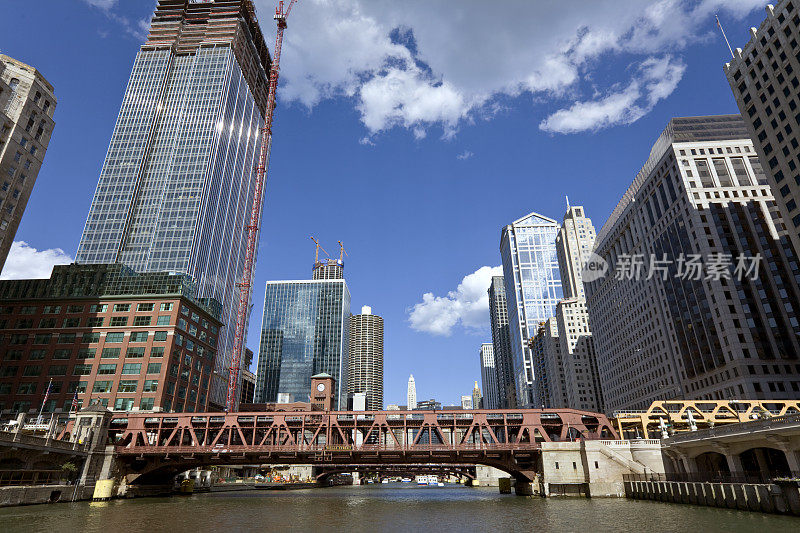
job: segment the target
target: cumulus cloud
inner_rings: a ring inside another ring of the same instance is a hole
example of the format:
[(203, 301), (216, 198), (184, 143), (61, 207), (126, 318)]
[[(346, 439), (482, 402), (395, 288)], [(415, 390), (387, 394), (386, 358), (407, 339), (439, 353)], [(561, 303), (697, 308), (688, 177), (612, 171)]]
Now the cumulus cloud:
[(454, 327), (459, 324), (468, 330), (484, 330), (488, 327), (489, 317), (488, 289), (491, 283), (492, 276), (502, 275), (502, 267), (495, 267), (483, 266), (475, 272), (464, 277), (455, 290), (448, 292), (446, 296), (436, 296), (432, 293), (425, 293), (421, 302), (416, 304), (408, 310), (410, 326), (413, 330), (443, 336), (450, 336)]
[(469, 151), (470, 150), (466, 150), (455, 157), (459, 160), (466, 160), (474, 156), (473, 152)]
[[(350, 98), (370, 136), (397, 127), (405, 128), (418, 138), (424, 138), (432, 127), (441, 128), (443, 138), (452, 137), (462, 125), (491, 117), (505, 99), (525, 96), (537, 103), (554, 103), (566, 112), (577, 105), (572, 116), (582, 111), (606, 118), (584, 121), (586, 130), (635, 120), (675, 90), (684, 68), (680, 53), (690, 44), (713, 36), (708, 28), (715, 12), (736, 20), (765, 5), (765, 0), (572, 0), (567, 10), (561, 2), (505, 1), (489, 7), (481, 0), (450, 2), (422, 0), (305, 0), (294, 8), (284, 44), (281, 98), (313, 107), (324, 99)], [(662, 65), (670, 79), (657, 86), (648, 74), (656, 75), (656, 65)], [(271, 0), (257, 0), (261, 13), (270, 13), (275, 3)], [(564, 131), (580, 131), (580, 121), (573, 121)], [(617, 62), (623, 67), (607, 73), (610, 64)], [(555, 130), (556, 119), (541, 123)], [(607, 95), (594, 101), (591, 94)], [(597, 79), (609, 80), (598, 87)]]
[[(149, 32), (150, 23), (149, 19), (134, 21), (127, 17), (117, 13), (114, 9), (118, 4), (118, 0), (83, 0), (85, 3), (102, 11), (106, 18), (115, 23), (128, 35), (138, 40), (144, 40)], [(98, 32), (101, 38), (105, 38), (109, 33), (105, 30), (100, 29)]]
[(685, 65), (669, 56), (658, 59), (651, 58), (642, 63), (632, 81), (622, 90), (610, 94), (600, 99), (576, 103), (568, 108), (555, 112), (540, 123), (540, 129), (550, 132), (561, 133), (573, 133), (590, 130), (596, 130), (615, 125), (632, 123), (651, 111), (658, 102), (671, 94), (677, 86), (685, 70)]
[(59, 248), (39, 250), (31, 246), (24, 241), (14, 241), (0, 276), (2, 280), (21, 279), (36, 279), (49, 278), (54, 265), (69, 264), (73, 262), (72, 258)]

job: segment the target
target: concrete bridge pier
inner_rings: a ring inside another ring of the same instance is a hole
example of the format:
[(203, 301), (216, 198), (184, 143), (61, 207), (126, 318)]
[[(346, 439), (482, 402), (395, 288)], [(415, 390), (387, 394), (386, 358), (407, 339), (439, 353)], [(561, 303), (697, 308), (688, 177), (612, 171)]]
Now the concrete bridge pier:
[(543, 493), (541, 489), (541, 480), (539, 474), (533, 471), (526, 471), (515, 475), (514, 491), (517, 496), (529, 496), (539, 495)]

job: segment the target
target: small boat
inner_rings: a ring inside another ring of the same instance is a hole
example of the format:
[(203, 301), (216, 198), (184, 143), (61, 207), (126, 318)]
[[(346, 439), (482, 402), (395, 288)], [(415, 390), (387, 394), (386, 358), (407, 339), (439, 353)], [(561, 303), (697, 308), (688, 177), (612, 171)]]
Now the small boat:
[(411, 483), (412, 480), (409, 478), (402, 478), (401, 481), (403, 483)]
[(439, 487), (444, 487), (444, 483), (442, 482), (438, 482), (437, 485)]
[(388, 479), (384, 479), (380, 482), (383, 484), (388, 484), (389, 482), (389, 480)]

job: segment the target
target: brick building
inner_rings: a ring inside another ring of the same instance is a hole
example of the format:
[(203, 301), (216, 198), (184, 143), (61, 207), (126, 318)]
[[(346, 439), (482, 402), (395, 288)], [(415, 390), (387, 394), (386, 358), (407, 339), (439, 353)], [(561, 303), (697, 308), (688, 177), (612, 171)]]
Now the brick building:
[(79, 406), (95, 402), (115, 410), (199, 411), (218, 408), (208, 402), (208, 388), (216, 354), (217, 337), (221, 326), (219, 302), (194, 298), (194, 286), (188, 276), (165, 273), (138, 274), (121, 265), (73, 265), (54, 267), (50, 279), (0, 281), (0, 408), (4, 413), (37, 412), (42, 406), (48, 385), (52, 381), (44, 412), (57, 414), (69, 412), (76, 391)]

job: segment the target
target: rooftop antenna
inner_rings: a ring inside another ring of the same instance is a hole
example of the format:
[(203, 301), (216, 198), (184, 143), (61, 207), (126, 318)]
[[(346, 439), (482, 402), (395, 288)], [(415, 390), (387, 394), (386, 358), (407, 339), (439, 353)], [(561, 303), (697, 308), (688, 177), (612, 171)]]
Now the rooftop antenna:
[(570, 208), (570, 204), (569, 199), (567, 195), (565, 195), (566, 203), (568, 211)]
[(736, 58), (735, 57), (728, 39), (717, 15), (715, 14), (716, 23), (721, 31), (722, 34), (729, 49), (732, 58)]

